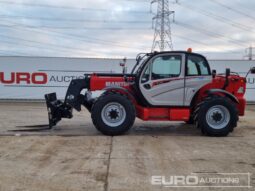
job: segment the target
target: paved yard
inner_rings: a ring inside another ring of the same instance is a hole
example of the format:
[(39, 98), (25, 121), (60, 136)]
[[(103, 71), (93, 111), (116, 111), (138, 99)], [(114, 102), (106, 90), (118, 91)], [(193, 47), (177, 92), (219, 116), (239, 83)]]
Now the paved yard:
[[(47, 191), (114, 190), (128, 190), (132, 191), (155, 190), (254, 190), (255, 180), (255, 107), (248, 106), (246, 116), (242, 118), (235, 132), (224, 138), (214, 138), (201, 136), (199, 131), (192, 126), (181, 123), (154, 123), (137, 120), (133, 129), (127, 134), (123, 136), (113, 137), (102, 136), (93, 126), (88, 112), (75, 113), (75, 117), (71, 120), (63, 120), (55, 130), (40, 132), (12, 132), (8, 130), (17, 129), (16, 126), (42, 124), (47, 123), (47, 114), (44, 104), (38, 103), (0, 103), (0, 191), (25, 191), (29, 190), (34, 191), (42, 190)], [(168, 188), (152, 185), (151, 180), (152, 176), (186, 176), (192, 173), (200, 174), (205, 173), (251, 173), (251, 188)]]

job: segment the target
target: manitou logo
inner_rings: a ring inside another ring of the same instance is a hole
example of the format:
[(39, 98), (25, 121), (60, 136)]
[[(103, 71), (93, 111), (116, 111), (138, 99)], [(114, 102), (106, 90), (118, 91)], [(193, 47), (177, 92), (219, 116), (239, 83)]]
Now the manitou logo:
[(2, 72), (0, 72), (0, 83), (3, 84), (19, 84), (23, 83), (26, 84), (38, 84), (43, 85), (41, 84), (46, 84), (48, 80), (48, 77), (46, 73), (37, 72), (33, 73), (23, 72), (12, 72), (7, 75), (6, 73)]
[(130, 83), (126, 82), (106, 82), (106, 87), (115, 87), (113, 86), (125, 87), (130, 85)]

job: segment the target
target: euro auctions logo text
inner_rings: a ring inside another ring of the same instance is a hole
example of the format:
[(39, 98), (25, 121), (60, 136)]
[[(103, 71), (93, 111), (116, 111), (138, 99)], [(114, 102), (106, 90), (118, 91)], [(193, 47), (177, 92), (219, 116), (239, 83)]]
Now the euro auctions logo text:
[(29, 84), (42, 85), (47, 84), (48, 81), (48, 77), (47, 73), (41, 72), (36, 72), (32, 73), (26, 72), (12, 72), (8, 73), (4, 72), (0, 72), (0, 84), (7, 84), (5, 85), (12, 84), (22, 84), (20, 83)]
[(200, 172), (202, 173), (192, 173), (189, 175), (182, 175), (160, 176), (152, 176), (151, 179), (151, 183), (153, 186), (174, 187), (197, 187), (204, 188), (208, 187), (221, 188), (251, 188), (251, 173), (219, 173), (215, 172), (209, 173), (204, 173)]
[(62, 75), (61, 73), (59, 74), (50, 74), (43, 72), (1, 72), (0, 70), (0, 85), (2, 84), (7, 86), (10, 85), (41, 85), (39, 86), (45, 85), (50, 83), (54, 85), (61, 83), (70, 83), (72, 80), (77, 79), (82, 79), (85, 77), (81, 75)]

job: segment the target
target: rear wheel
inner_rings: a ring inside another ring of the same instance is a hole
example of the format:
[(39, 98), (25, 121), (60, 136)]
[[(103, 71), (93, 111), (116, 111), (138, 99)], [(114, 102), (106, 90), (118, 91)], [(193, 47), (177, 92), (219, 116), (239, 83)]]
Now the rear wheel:
[(132, 102), (126, 97), (122, 95), (115, 93), (111, 93), (107, 94), (103, 94), (96, 102), (93, 106), (92, 108), (91, 115), (93, 123), (97, 129), (101, 132), (106, 135), (111, 135), (111, 136), (123, 134), (131, 128), (135, 120), (136, 115), (135, 114), (135, 109)]
[(238, 116), (238, 111), (235, 105), (232, 101), (227, 98), (223, 97), (207, 97), (203, 102), (196, 111), (195, 122), (197, 126), (201, 129), (202, 133), (209, 136), (226, 136), (237, 126)]

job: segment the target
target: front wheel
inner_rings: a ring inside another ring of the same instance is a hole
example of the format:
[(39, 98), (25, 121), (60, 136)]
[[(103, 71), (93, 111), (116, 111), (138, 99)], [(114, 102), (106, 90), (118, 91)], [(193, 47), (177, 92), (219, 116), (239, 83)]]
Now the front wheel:
[(136, 115), (135, 113), (135, 109), (133, 104), (126, 96), (115, 93), (110, 93), (108, 94), (103, 94), (96, 102), (93, 106), (92, 108), (91, 115), (93, 123), (98, 130), (103, 133), (103, 134), (112, 136), (116, 135), (120, 135), (124, 133), (129, 130), (132, 126), (135, 120)]
[(226, 136), (237, 126), (238, 116), (238, 111), (235, 104), (230, 100), (228, 98), (222, 97), (208, 97), (200, 107), (196, 114), (197, 116), (195, 117), (196, 121), (195, 122), (198, 127), (201, 128), (202, 133), (209, 136)]

